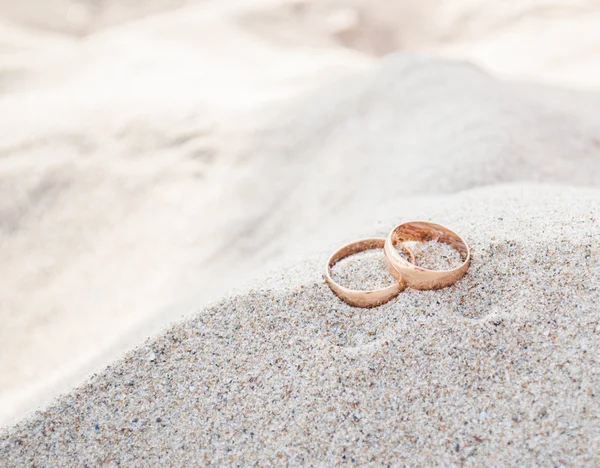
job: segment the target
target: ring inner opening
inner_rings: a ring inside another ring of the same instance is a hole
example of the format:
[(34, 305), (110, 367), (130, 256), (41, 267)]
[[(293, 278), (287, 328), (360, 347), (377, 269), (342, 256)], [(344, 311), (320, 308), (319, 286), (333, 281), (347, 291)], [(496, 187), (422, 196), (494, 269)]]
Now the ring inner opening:
[(409, 247), (414, 253), (417, 265), (422, 268), (429, 270), (450, 270), (458, 267), (466, 260), (467, 252), (466, 248), (460, 237), (441, 226), (427, 223), (409, 223), (396, 231), (394, 234), (393, 243), (398, 252), (403, 252), (399, 244), (401, 243)]
[[(364, 291), (382, 289), (390, 286), (397, 282), (393, 275), (389, 271), (385, 259), (384, 253), (382, 248), (372, 248), (364, 251), (359, 251), (339, 260), (331, 267), (330, 274), (332, 278), (337, 284), (350, 289)], [(408, 257), (403, 250), (399, 250), (402, 256), (408, 259)]]

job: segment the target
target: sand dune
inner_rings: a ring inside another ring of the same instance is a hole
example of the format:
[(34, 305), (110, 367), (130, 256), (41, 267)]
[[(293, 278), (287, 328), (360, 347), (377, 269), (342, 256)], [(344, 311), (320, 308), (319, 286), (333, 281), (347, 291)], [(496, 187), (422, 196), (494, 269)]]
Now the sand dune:
[[(225, 464), (274, 463), (406, 463), (543, 464), (595, 465), (599, 460), (597, 388), (600, 383), (596, 351), (600, 337), (597, 305), (600, 298), (599, 191), (550, 186), (512, 185), (476, 189), (424, 199), (393, 199), (378, 212), (381, 223), (369, 232), (382, 234), (402, 216), (428, 213), (432, 218), (456, 226), (469, 240), (475, 253), (469, 274), (452, 288), (433, 292), (406, 291), (388, 304), (372, 310), (357, 310), (343, 304), (330, 292), (319, 274), (328, 252), (290, 264), (288, 268), (264, 278), (244, 292), (216, 304), (144, 344), (45, 411), (12, 428), (0, 438), (0, 453), (10, 464), (125, 463), (184, 465), (208, 461)], [(348, 235), (361, 235), (365, 224), (348, 223)]]
[[(588, 2), (574, 4), (566, 12), (551, 4), (543, 15), (509, 9), (494, 17), (465, 1), (450, 10), (434, 2), (383, 7), (383, 3), (331, 2), (178, 2), (176, 10), (157, 2), (142, 7), (134, 2), (74, 25), (52, 20), (42, 24), (22, 10), (9, 10), (0, 28), (0, 111), (3, 116), (0, 146), (0, 230), (1, 241), (0, 422), (13, 421), (79, 381), (174, 319), (189, 314), (248, 280), (278, 266), (288, 272), (293, 258), (301, 259), (299, 270), (281, 283), (262, 277), (263, 298), (245, 292), (156, 339), (165, 349), (164, 364), (182, 372), (180, 378), (201, 380), (214, 368), (182, 369), (169, 337), (194, 327), (211, 311), (232, 311), (239, 302), (241, 323), (253, 308), (270, 311), (275, 298), (282, 301), (281, 318), (318, 301), (317, 312), (304, 318), (330, 335), (318, 315), (343, 309), (348, 327), (360, 318), (339, 305), (318, 279), (320, 263), (329, 250), (354, 237), (382, 233), (402, 217), (430, 218), (454, 225), (472, 238), (487, 266), (476, 263), (462, 286), (439, 294), (447, 301), (466, 300), (466, 305), (435, 309), (431, 332), (445, 319), (474, 339), (494, 314), (513, 320), (517, 329), (541, 325), (543, 314), (565, 314), (565, 332), (584, 336), (570, 352), (563, 334), (550, 357), (557, 360), (597, 345), (589, 331), (595, 313), (598, 249), (589, 233), (596, 235), (600, 160), (598, 97), (594, 92), (573, 91), (499, 79), (471, 64), (446, 62), (420, 54), (381, 55), (400, 47), (477, 61), (498, 74), (587, 87), (597, 82), (595, 34), (579, 34), (553, 53), (535, 54), (530, 20), (545, 32), (536, 38), (558, 37), (587, 15), (579, 30), (597, 30)], [(33, 425), (65, 413), (63, 424), (105, 424), (108, 415), (86, 412), (114, 376), (110, 370), (85, 390), (87, 396), (74, 406), (75, 392), (45, 414), (28, 419), (1, 440), (5, 456), (24, 462), (31, 452), (12, 450), (21, 431), (34, 435)], [(595, 415), (581, 411), (571, 446), (557, 435), (557, 449), (591, 463), (595, 440), (588, 439)], [(392, 319), (410, 310), (427, 311), (435, 294), (417, 298), (411, 292), (383, 310)], [(560, 375), (556, 390), (532, 368), (519, 373), (547, 397), (563, 397), (570, 388)], [(124, 456), (117, 444), (93, 454), (85, 432), (74, 432), (80, 442), (70, 448), (92, 463), (96, 456)], [(130, 366), (147, 352), (142, 349), (115, 365), (145, 390), (156, 383)], [(362, 343), (351, 329), (341, 341), (310, 341), (318, 352), (339, 352), (344, 341)], [(317, 442), (328, 433), (316, 432), (297, 450), (309, 459), (325, 454)], [(533, 419), (515, 440), (513, 463), (535, 459), (519, 457), (534, 428)], [(256, 367), (275, 355), (278, 341), (269, 334), (270, 351), (255, 357)], [(483, 457), (508, 439), (499, 436), (476, 453)], [(514, 293), (515, 285), (525, 277), (537, 279), (523, 293)], [(488, 405), (487, 395), (468, 397), (470, 408)], [(258, 325), (235, 348), (245, 354)], [(554, 413), (559, 432), (567, 410), (561, 405)], [(532, 46), (511, 57), (515, 39)], [(383, 381), (395, 372), (387, 363), (376, 376)], [(263, 389), (272, 392), (282, 377), (275, 373)], [(416, 375), (403, 376), (402, 386), (421, 385)], [(363, 326), (378, 331), (384, 324), (366, 317)], [(584, 370), (593, 368), (591, 357), (578, 355)], [(485, 368), (497, 363), (490, 354), (479, 357)], [(520, 255), (541, 264), (516, 266)], [(462, 20), (463, 34), (452, 34), (450, 26)], [(165, 395), (164, 404), (193, 405)], [(363, 404), (389, 411), (390, 406), (377, 406), (364, 394)], [(500, 18), (508, 19), (491, 30), (483, 26)], [(210, 437), (198, 429), (188, 431), (192, 438)], [(160, 435), (148, 427), (148, 440), (154, 443)], [(540, 450), (539, 460), (561, 460)], [(416, 334), (416, 350), (429, 340)], [(449, 425), (439, 432), (448, 437), (456, 431)], [(332, 458), (343, 445), (331, 442)], [(234, 455), (252, 459), (245, 447)], [(283, 447), (263, 440), (261, 448)], [(291, 328), (291, 337), (303, 334), (301, 328)], [(586, 389), (598, 384), (591, 373)], [(208, 354), (212, 341), (197, 351)], [(308, 292), (295, 299), (301, 284)], [(257, 434), (267, 430), (258, 419)], [(118, 415), (123, 426), (130, 413)], [(509, 275), (504, 284), (495, 273)], [(303, 263), (309, 254), (317, 263)]]
[[(11, 357), (0, 360), (0, 418), (22, 414), (24, 401), (29, 406), (65, 378), (114, 347), (120, 350), (136, 341), (124, 334), (142, 337), (169, 320), (199, 306), (195, 299), (207, 293), (216, 298), (235, 283), (235, 278), (200, 288), (212, 274), (205, 259), (211, 255), (215, 232), (211, 223), (228, 214), (220, 211), (215, 192), (230, 171), (236, 138), (243, 138), (240, 128), (249, 119), (252, 108), (329, 80), (366, 62), (361, 59), (351, 60), (347, 54), (327, 51), (317, 54), (299, 50), (282, 52), (268, 45), (245, 43), (245, 37), (226, 21), (216, 22), (209, 13), (199, 8), (173, 13), (170, 23), (151, 18), (111, 29), (111, 34), (98, 33), (76, 44), (67, 41), (63, 46), (41, 51), (34, 42), (20, 58), (29, 81), (26, 86), (10, 85), (0, 100), (1, 114), (11, 117), (3, 122), (1, 198), (3, 326), (0, 330), (0, 355)], [(218, 33), (228, 38), (233, 48), (209, 53)], [(286, 62), (298, 68), (273, 68), (256, 73), (255, 63)], [(247, 64), (238, 61), (240, 45), (246, 51)], [(24, 66), (35, 61), (35, 70)], [(36, 62), (41, 53), (46, 61)]]

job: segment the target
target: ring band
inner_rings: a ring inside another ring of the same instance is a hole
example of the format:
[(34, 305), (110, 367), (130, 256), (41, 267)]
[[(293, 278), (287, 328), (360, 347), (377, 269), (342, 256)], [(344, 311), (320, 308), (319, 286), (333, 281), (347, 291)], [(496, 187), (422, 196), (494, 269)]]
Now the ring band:
[[(469, 266), (470, 260), (470, 250), (468, 245), (459, 235), (443, 226), (434, 223), (418, 221), (404, 223), (397, 226), (391, 231), (386, 240), (384, 250), (392, 274), (397, 278), (405, 282), (407, 286), (419, 290), (427, 290), (444, 288), (453, 284), (465, 274)], [(437, 241), (448, 244), (456, 249), (463, 259), (463, 263), (456, 268), (449, 270), (430, 270), (416, 266), (416, 262), (407, 262), (394, 247), (407, 241), (416, 241), (420, 242)]]
[[(378, 306), (387, 302), (395, 297), (405, 289), (405, 284), (401, 277), (394, 275), (399, 281), (385, 288), (368, 291), (355, 290), (343, 287), (335, 282), (331, 276), (331, 268), (342, 259), (363, 251), (375, 249), (382, 249), (385, 244), (385, 238), (369, 238), (356, 241), (345, 245), (331, 255), (328, 261), (326, 271), (324, 276), (327, 283), (333, 292), (343, 301), (352, 306), (365, 308)], [(414, 255), (410, 249), (406, 246), (402, 245), (403, 250), (408, 254), (410, 261), (414, 262)], [(397, 257), (402, 258), (397, 251)]]

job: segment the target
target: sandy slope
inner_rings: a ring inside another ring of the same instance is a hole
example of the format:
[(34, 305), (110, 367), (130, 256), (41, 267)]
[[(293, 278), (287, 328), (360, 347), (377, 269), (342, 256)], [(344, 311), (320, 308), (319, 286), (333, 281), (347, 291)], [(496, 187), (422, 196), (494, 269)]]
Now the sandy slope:
[[(392, 197), (437, 195), (507, 181), (544, 181), (594, 186), (599, 185), (597, 96), (498, 82), (472, 67), (410, 57), (393, 57), (379, 64), (375, 57), (397, 48), (411, 48), (476, 59), (497, 72), (555, 82), (590, 86), (598, 80), (592, 67), (597, 48), (594, 18), (583, 2), (565, 10), (532, 8), (524, 13), (514, 6), (481, 11), (475, 3), (458, 2), (453, 9), (434, 1), (388, 5), (384, 2), (193, 2), (185, 6), (158, 2), (106, 2), (73, 10), (70, 2), (4, 4), (0, 33), (0, 217), (0, 320), (0, 421), (9, 421), (70, 384), (171, 320), (198, 307), (293, 253), (311, 252), (346, 235), (344, 221)], [(561, 37), (561, 47), (540, 55), (531, 40), (546, 37), (526, 22), (535, 20), (549, 37)], [(577, 22), (579, 34), (564, 42), (562, 33), (583, 13), (587, 22)], [(501, 18), (521, 18), (499, 28), (485, 26)], [(453, 24), (463, 24), (461, 35), (449, 30)]]
[[(215, 233), (211, 222), (222, 216), (215, 193), (231, 168), (232, 135), (239, 135), (240, 114), (279, 96), (294, 94), (310, 84), (333, 79), (338, 73), (366, 62), (360, 58), (352, 60), (348, 53), (324, 51), (317, 56), (302, 49), (286, 49), (285, 58), (275, 45), (248, 42), (246, 36), (226, 21), (215, 22), (213, 17), (221, 12), (192, 10), (173, 13), (170, 23), (151, 19), (73, 44), (69, 43), (38, 68), (26, 90), (14, 89), (0, 98), (1, 114), (11, 116), (3, 123), (1, 188), (3, 325), (0, 340), (2, 369), (0, 383), (3, 415), (19, 413), (19, 403), (79, 367), (120, 340), (124, 332), (129, 332), (175, 304), (178, 315), (197, 305), (187, 299), (210, 292), (211, 298), (226, 291), (234, 282), (214, 282), (205, 289), (200, 287), (212, 273), (206, 262)], [(215, 50), (211, 44), (221, 34), (231, 48)], [(244, 46), (246, 63), (240, 63), (238, 48)]]
[(455, 227), (468, 238), (475, 254), (468, 275), (451, 288), (425, 292), (408, 290), (384, 306), (369, 310), (351, 308), (334, 297), (318, 273), (329, 253), (302, 258), (241, 292), (208, 308), (136, 349), (46, 410), (0, 434), (0, 458), (13, 465), (111, 464), (184, 465), (213, 462), (219, 464), (337, 464), (348, 462), (382, 464), (405, 463), (421, 465), (460, 464), (509, 466), (520, 465), (596, 465), (600, 460), (600, 416), (597, 403), (600, 374), (598, 370), (600, 275), (600, 190), (521, 184), (473, 189), (456, 194), (414, 198), (390, 197), (388, 203), (343, 223), (348, 236), (383, 234), (402, 217), (423, 217), (422, 213)]

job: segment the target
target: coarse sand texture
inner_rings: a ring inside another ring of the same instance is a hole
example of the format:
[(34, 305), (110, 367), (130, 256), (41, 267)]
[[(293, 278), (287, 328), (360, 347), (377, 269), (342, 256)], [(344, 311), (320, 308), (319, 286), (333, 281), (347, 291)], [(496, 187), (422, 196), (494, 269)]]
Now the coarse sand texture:
[[(420, 202), (413, 209), (429, 210), (433, 219), (454, 226), (473, 247), (473, 262), (466, 276), (452, 287), (437, 291), (406, 291), (382, 307), (366, 310), (349, 307), (334, 296), (320, 277), (328, 252), (285, 269), (212, 306), (145, 343), (46, 410), (0, 433), (0, 459), (7, 465), (155, 465), (320, 464), (355, 463), (428, 465), (593, 466), (600, 463), (600, 316), (600, 197), (597, 190), (533, 185), (512, 185), (467, 191), (455, 196)], [(382, 235), (398, 221), (391, 213), (372, 234)], [(355, 275), (367, 274), (372, 265), (354, 269)]]

